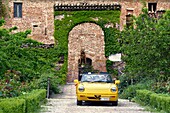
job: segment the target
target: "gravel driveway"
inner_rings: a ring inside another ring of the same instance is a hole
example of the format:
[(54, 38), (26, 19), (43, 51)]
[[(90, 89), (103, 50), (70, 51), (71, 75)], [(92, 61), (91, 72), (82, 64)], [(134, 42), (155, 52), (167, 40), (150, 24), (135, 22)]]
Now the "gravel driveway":
[(97, 103), (85, 103), (85, 104), (81, 106), (77, 106), (76, 104), (75, 87), (73, 84), (68, 84), (63, 87), (63, 93), (55, 95), (54, 95), (50, 98), (45, 106), (42, 106), (42, 108), (41, 113), (116, 113), (151, 113), (149, 112), (144, 110), (144, 108), (143, 108), (137, 104), (132, 102), (127, 101), (129, 100), (119, 99), (119, 102), (118, 106), (112, 106), (106, 103), (107, 104)]

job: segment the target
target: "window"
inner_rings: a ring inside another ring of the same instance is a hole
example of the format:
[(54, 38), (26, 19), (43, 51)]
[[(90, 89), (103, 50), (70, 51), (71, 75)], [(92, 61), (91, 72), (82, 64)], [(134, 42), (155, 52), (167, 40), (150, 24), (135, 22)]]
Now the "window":
[(14, 17), (17, 18), (22, 18), (22, 3), (14, 3)]
[(132, 21), (133, 13), (133, 9), (128, 8), (126, 12), (126, 25), (128, 29), (130, 26), (133, 26), (133, 19)]
[(152, 12), (156, 12), (157, 7), (157, 3), (148, 3), (148, 11)]
[(133, 25), (132, 15), (126, 15), (126, 24), (127, 28), (128, 28)]

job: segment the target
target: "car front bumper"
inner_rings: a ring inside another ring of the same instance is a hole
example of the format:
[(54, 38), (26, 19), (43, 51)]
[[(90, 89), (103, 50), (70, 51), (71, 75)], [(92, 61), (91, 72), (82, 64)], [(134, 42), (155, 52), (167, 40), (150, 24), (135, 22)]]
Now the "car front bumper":
[(107, 102), (112, 101), (117, 101), (118, 99), (118, 94), (87, 94), (81, 93), (83, 94), (77, 94), (77, 100), (82, 101), (109, 101)]

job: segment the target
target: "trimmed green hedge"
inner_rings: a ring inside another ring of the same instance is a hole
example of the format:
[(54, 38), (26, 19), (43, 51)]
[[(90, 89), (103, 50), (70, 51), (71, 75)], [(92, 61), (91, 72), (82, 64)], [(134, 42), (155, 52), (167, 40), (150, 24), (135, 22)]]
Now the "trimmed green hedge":
[(153, 92), (146, 90), (137, 90), (136, 93), (136, 98), (138, 102), (144, 105), (146, 105), (150, 106), (155, 109), (159, 111), (165, 111), (166, 113), (170, 113), (170, 97), (169, 95), (161, 94), (157, 94)]
[(17, 98), (13, 98), (1, 99), (0, 102), (0, 113), (30, 113), (36, 111), (40, 106), (42, 101), (44, 101), (46, 97), (46, 90), (44, 89), (36, 89), (38, 90), (34, 90), (30, 93), (24, 95)]
[(29, 113), (34, 111), (40, 107), (40, 102), (42, 102), (46, 97), (46, 90), (44, 89), (36, 89), (38, 90), (34, 90), (30, 93), (20, 97), (18, 98), (22, 98), (25, 99), (26, 103), (26, 110), (25, 108), (26, 113)]
[(8, 99), (1, 99), (0, 102), (0, 113), (25, 113), (25, 100), (24, 99), (10, 98)]
[(0, 113), (3, 113), (2, 109), (0, 109)]

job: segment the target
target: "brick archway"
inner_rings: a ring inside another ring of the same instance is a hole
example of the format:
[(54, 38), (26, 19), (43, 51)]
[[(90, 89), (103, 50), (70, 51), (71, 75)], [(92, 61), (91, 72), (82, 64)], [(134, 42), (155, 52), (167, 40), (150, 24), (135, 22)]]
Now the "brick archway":
[(81, 51), (83, 50), (85, 53), (86, 57), (91, 59), (92, 61), (92, 65), (95, 70), (106, 71), (106, 63), (105, 52), (104, 33), (101, 27), (94, 23), (83, 23), (76, 26), (70, 31), (68, 39), (68, 71), (67, 82), (73, 82), (73, 80), (78, 78), (78, 62), (81, 56)]

